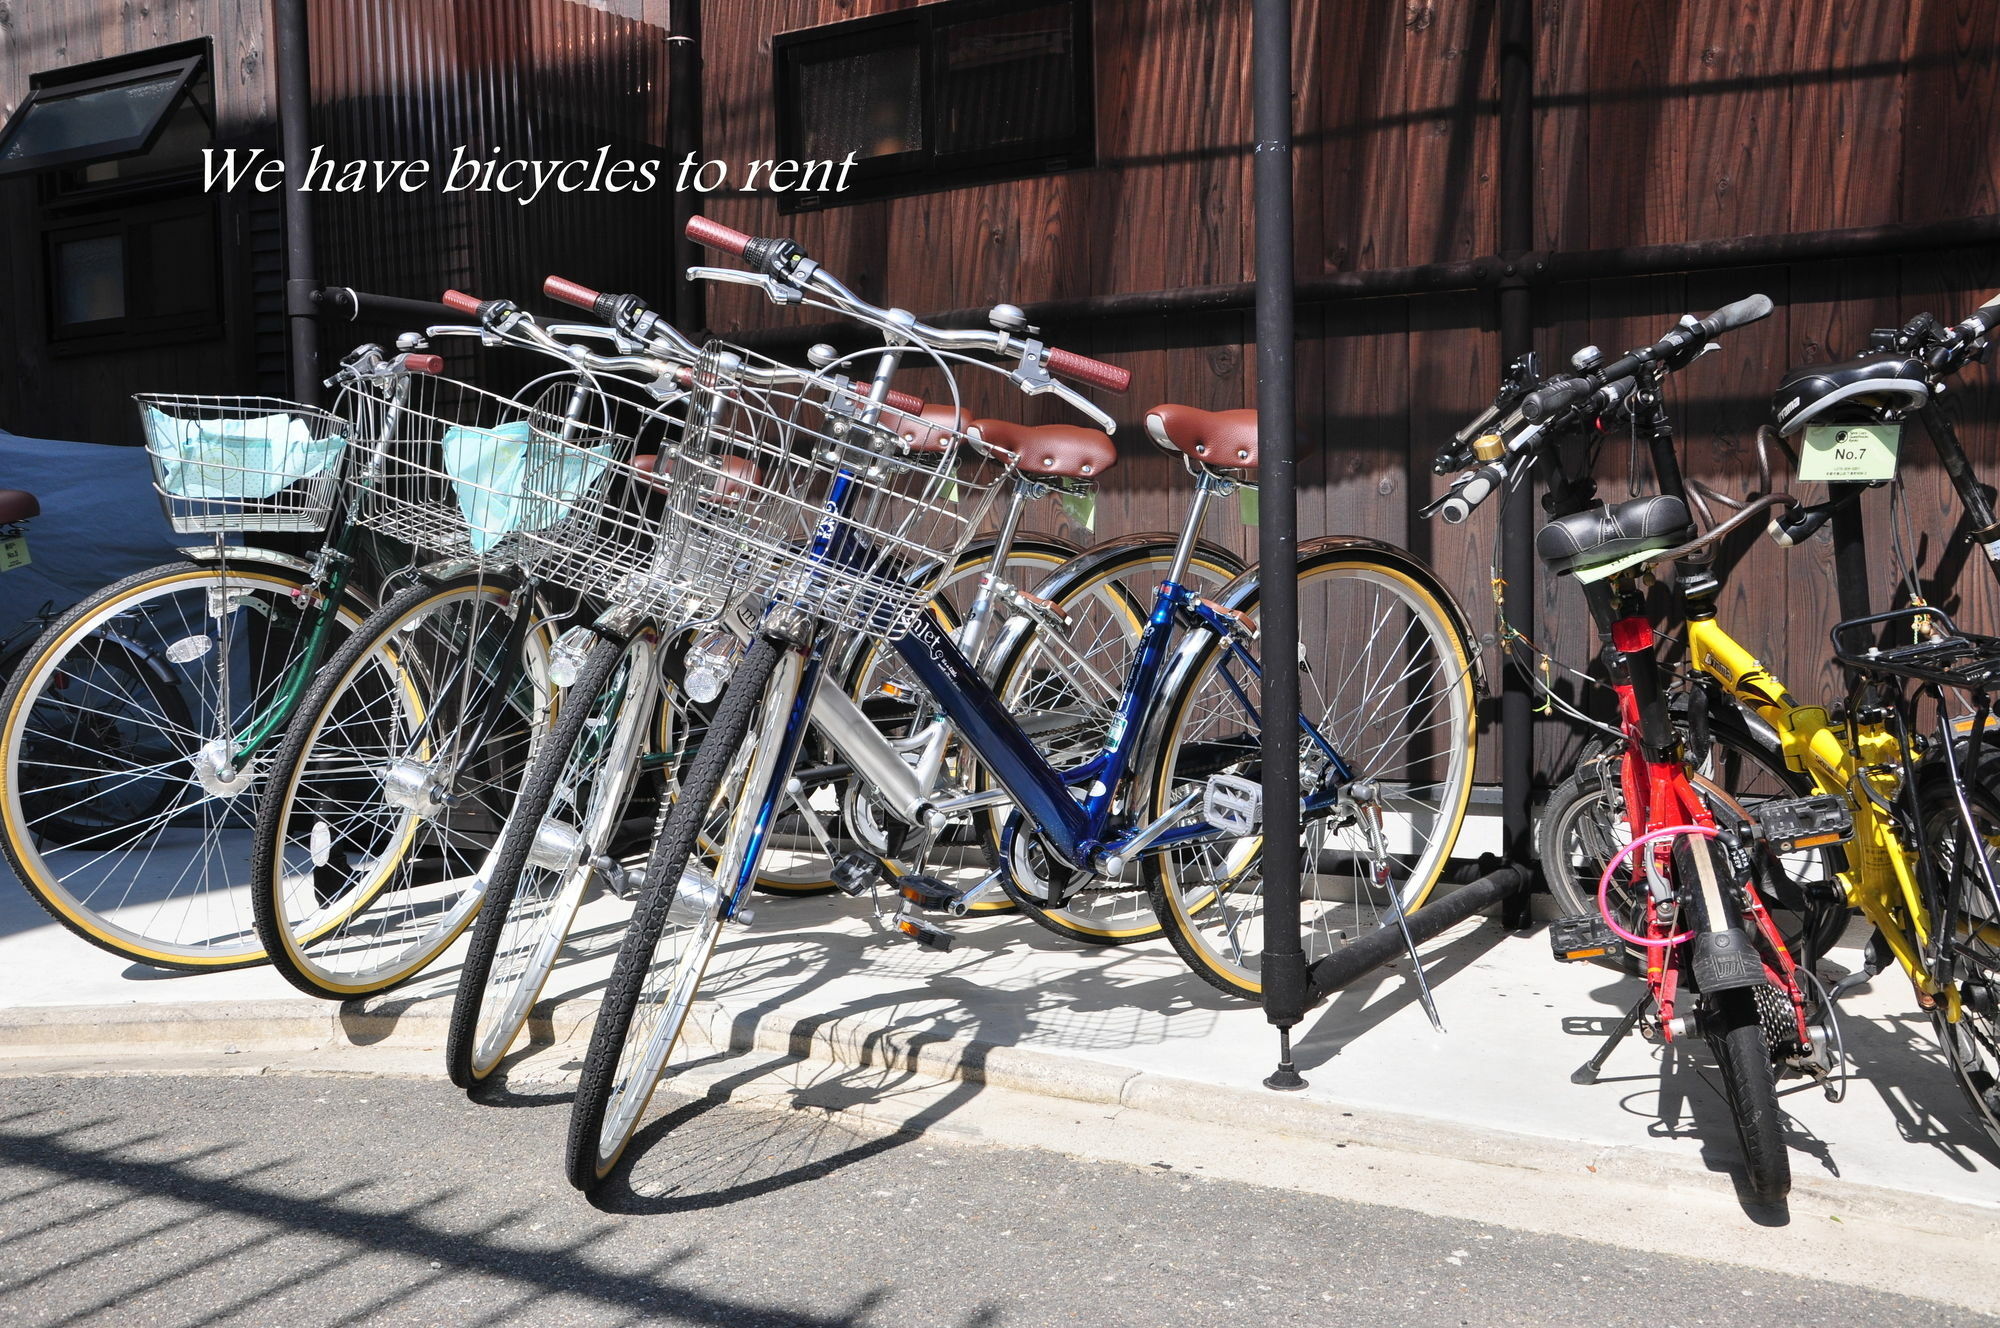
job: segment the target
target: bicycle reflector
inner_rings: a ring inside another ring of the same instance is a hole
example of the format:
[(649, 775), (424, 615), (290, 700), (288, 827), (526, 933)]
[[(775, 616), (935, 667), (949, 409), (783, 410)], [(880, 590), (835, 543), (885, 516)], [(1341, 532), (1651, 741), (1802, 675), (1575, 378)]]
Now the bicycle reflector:
[(1847, 842), (1853, 835), (1852, 810), (1845, 800), (1835, 795), (1816, 795), (1803, 798), (1763, 803), (1756, 811), (1757, 829), (1775, 852), (1782, 853), (1831, 846)]

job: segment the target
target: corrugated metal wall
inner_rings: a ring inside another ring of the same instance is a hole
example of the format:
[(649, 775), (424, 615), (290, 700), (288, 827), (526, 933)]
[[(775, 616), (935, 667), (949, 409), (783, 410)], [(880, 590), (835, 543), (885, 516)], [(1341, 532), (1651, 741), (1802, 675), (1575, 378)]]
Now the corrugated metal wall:
[(483, 162), (498, 148), (502, 159), (555, 160), (594, 158), (601, 146), (617, 157), (648, 158), (664, 155), (665, 45), (663, 29), (565, 0), (316, 0), (311, 4), (314, 136), (332, 159), (430, 160), (434, 174), (422, 190), (320, 194), (314, 202), (321, 282), (433, 301), (446, 287), (530, 301), (551, 272), (612, 289), (665, 292), (670, 280), (671, 194), (662, 189), (626, 197), (548, 189), (527, 206), (507, 194), (442, 188), (456, 148)]
[[(1566, 250), (1958, 217), (2000, 210), (2000, 5), (1943, 0), (1542, 0), (1535, 4), (1536, 246)], [(717, 218), (752, 233), (792, 233), (834, 270), (919, 311), (1249, 280), (1251, 256), (1247, 6), (1228, 0), (1096, 0), (1098, 169), (780, 217), (769, 200), (720, 196), (708, 205)], [(1300, 277), (1480, 256), (1498, 248), (1494, 0), (1299, 0), (1296, 52)], [(1408, 544), (1435, 561), (1479, 620), (1490, 621), (1491, 513), (1452, 529), (1413, 519), (1435, 490), (1428, 462), (1436, 443), (1487, 404), (1500, 373), (1494, 296), (1464, 292), (1301, 309), (1301, 533), (1358, 532)], [(1671, 400), (1693, 475), (1740, 489), (1771, 388), (1788, 365), (1854, 354), (1872, 326), (1968, 309), (2000, 285), (2000, 257), (1987, 250), (1574, 285), (1537, 295), (1538, 345), (1552, 357), (1589, 342), (1617, 348), (1648, 340), (1672, 317), (1763, 289), (1782, 308), (1682, 377)], [(1117, 402), (1122, 460), (1099, 507), (1099, 532), (1168, 526), (1184, 508), (1185, 477), (1144, 443), (1138, 420), (1159, 399), (1227, 409), (1252, 402), (1248, 319), (1235, 314), (1124, 319), (1044, 331), (1133, 368), (1133, 392)], [(739, 0), (709, 7), (705, 33), (708, 151), (733, 159), (771, 153), (769, 33), (909, 7), (901, 0)], [(1834, 612), (1827, 544), (1788, 553), (1760, 542), (1729, 587), (1726, 619), (1803, 693), (1832, 687), (1823, 632)], [(1973, 621), (2000, 627), (2000, 599), (1986, 570), (1940, 556), (1956, 507), (1941, 472), (1914, 437), (1905, 476), (1925, 567), (1947, 572)], [(1974, 462), (2000, 480), (2000, 398), (1991, 369), (1975, 369), (1957, 396)], [(1590, 654), (1580, 599), (1566, 585), (1547, 590), (1550, 646), (1577, 664)], [(788, 318), (741, 291), (711, 301), (719, 328), (763, 328)], [(1879, 603), (1892, 592), (1886, 502), (1871, 495)], [(1604, 492), (1625, 493), (1622, 448), (1611, 448)], [(1255, 532), (1219, 530), (1249, 550)]]

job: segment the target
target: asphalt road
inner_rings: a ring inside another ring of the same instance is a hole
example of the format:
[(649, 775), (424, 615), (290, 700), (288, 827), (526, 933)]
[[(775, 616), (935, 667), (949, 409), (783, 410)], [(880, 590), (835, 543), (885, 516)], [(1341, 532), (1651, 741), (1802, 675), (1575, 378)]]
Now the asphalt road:
[(479, 1107), (442, 1082), (346, 1077), (0, 1079), (0, 1322), (11, 1324), (693, 1324), (945, 1328), (1392, 1323), (1403, 1325), (1567, 1324), (1644, 1326), (1993, 1322), (1960, 1310), (1840, 1286), (1190, 1175), (926, 1137), (864, 1134), (824, 1114), (683, 1101), (645, 1133), (638, 1162), (594, 1207), (567, 1187), (558, 1170), (566, 1103), (559, 1091)]

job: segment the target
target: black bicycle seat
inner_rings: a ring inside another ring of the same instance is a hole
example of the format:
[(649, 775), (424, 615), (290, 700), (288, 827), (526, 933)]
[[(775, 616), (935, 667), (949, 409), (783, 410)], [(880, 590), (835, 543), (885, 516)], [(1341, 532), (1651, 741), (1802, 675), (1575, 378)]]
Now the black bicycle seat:
[(1899, 416), (1903, 412), (1922, 408), (1930, 394), (1922, 360), (1898, 351), (1877, 351), (1836, 363), (1801, 366), (1788, 371), (1773, 395), (1772, 410), (1782, 435), (1789, 436), (1809, 424), (1848, 423)]
[(1673, 548), (1694, 538), (1693, 526), (1684, 500), (1670, 495), (1655, 495), (1591, 509), (1556, 519), (1543, 527), (1536, 538), (1536, 551), (1550, 570), (1560, 575), (1618, 562), (1637, 554)]

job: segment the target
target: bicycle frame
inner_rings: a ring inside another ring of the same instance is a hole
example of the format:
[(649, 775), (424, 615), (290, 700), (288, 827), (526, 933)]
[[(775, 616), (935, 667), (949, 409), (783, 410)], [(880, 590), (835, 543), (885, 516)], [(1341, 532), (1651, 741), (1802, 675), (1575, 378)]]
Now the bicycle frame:
[[(1209, 632), (1228, 644), (1224, 675), (1250, 723), (1260, 722), (1246, 682), (1228, 669), (1233, 663), (1252, 681), (1261, 674), (1227, 608), (1213, 604), (1179, 581), (1192, 552), (1206, 504), (1222, 487), (1203, 477), (1168, 579), (1158, 587), (1122, 690), (1117, 713), (1102, 750), (1070, 771), (1055, 771), (956, 640), (928, 615), (921, 615), (894, 647), (949, 721), (1059, 858), (1078, 869), (1121, 869), (1137, 851), (1162, 850), (1207, 837), (1234, 833), (1203, 822), (1172, 826), (1192, 805), (1191, 797), (1167, 813), (1163, 824), (1135, 827), (1118, 836), (1108, 833), (1121, 783), (1131, 772), (1149, 716), (1169, 676), (1175, 638), (1181, 629)], [(805, 708), (862, 773), (877, 765), (891, 789), (920, 793), (918, 778), (852, 703), (807, 693)], [(1326, 738), (1301, 717), (1301, 730), (1328, 758), (1336, 778), (1304, 800), (1307, 815), (1332, 809), (1352, 772)], [(743, 860), (730, 907), (733, 911), (749, 889), (757, 859), (754, 853)], [(759, 825), (769, 824), (783, 780), (767, 789)], [(802, 688), (817, 688), (819, 670), (813, 670), (801, 682)], [(1071, 792), (1078, 787), (1088, 790), (1080, 803)]]
[(1778, 735), (1788, 766), (1811, 777), (1817, 792), (1838, 796), (1853, 810), (1854, 836), (1847, 846), (1848, 868), (1834, 872), (1846, 899), (1878, 929), (1895, 958), (1924, 996), (1945, 998), (1948, 1017), (1956, 1020), (1957, 989), (1938, 981), (1923, 957), (1932, 930), (1912, 852), (1905, 846), (1887, 809), (1901, 785), (1902, 747), (1882, 721), (1855, 724), (1846, 743), (1823, 707), (1799, 705), (1780, 681), (1712, 618), (1689, 621), (1685, 634), (1691, 663), (1722, 686), (1726, 694), (1770, 725)]
[[(1611, 623), (1613, 646), (1622, 660), (1613, 684), (1626, 741), (1620, 776), (1628, 823), (1634, 838), (1690, 827), (1716, 831), (1716, 821), (1692, 780), (1677, 745), (1649, 731), (1665, 720), (1663, 714), (1648, 724), (1640, 691), (1661, 699), (1653, 653), (1656, 640), (1651, 622), (1634, 613)], [(1675, 1040), (1675, 1010), (1682, 965), (1667, 958), (1677, 946), (1666, 944), (1683, 922), (1679, 911), (1663, 920), (1659, 900), (1647, 888), (1648, 860), (1670, 859), (1673, 840), (1658, 841), (1631, 865), (1635, 889), (1646, 897), (1645, 931), (1656, 944), (1645, 947), (1647, 980), (1658, 1008), (1659, 1023), (1667, 1040)], [(1792, 998), (1801, 1046), (1812, 1042), (1791, 956), (1757, 890), (1746, 890), (1746, 912), (1782, 981), (1775, 984)], [(1725, 902), (1713, 873), (1698, 863), (1693, 888), (1699, 908), (1698, 925), (1717, 927), (1735, 911)]]

